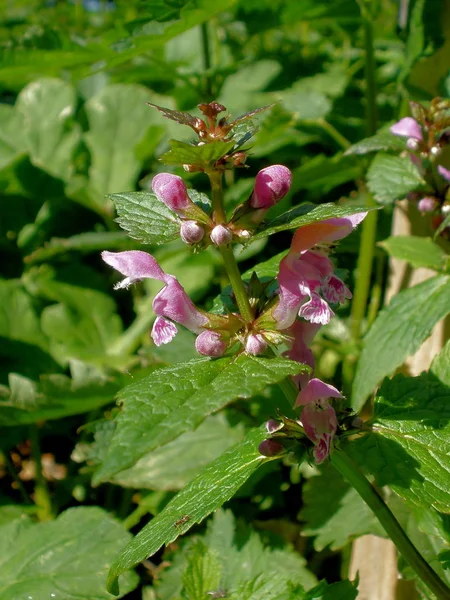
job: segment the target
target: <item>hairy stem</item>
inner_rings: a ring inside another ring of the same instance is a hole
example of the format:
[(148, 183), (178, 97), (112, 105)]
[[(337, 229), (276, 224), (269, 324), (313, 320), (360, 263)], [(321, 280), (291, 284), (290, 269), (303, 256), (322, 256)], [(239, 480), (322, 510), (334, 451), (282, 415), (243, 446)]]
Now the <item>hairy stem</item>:
[(372, 511), (401, 554), (414, 570), (418, 576), (436, 596), (440, 600), (450, 600), (450, 590), (447, 586), (424, 559), (415, 547), (391, 511), (377, 491), (371, 484), (350, 457), (341, 450), (336, 449), (331, 456), (331, 463), (356, 491), (366, 503)]
[[(252, 321), (254, 317), (253, 313), (244, 284), (233, 253), (231, 245), (218, 247), (222, 256), (227, 274), (232, 287), (241, 316), (248, 322)], [(226, 223), (226, 216), (223, 204), (222, 173), (219, 171), (211, 170), (207, 172), (210, 181), (212, 192), (213, 220), (218, 224)]]

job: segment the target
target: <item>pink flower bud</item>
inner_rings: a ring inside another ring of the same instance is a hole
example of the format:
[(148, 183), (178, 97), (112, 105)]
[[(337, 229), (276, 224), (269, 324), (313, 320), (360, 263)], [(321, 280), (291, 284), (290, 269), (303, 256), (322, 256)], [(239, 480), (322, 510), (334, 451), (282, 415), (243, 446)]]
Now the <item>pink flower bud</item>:
[(226, 226), (222, 225), (216, 225), (211, 232), (210, 237), (211, 241), (217, 246), (222, 246), (226, 245), (230, 243), (232, 239), (232, 233)]
[(192, 203), (187, 193), (186, 185), (181, 177), (168, 173), (160, 173), (153, 178), (152, 185), (153, 192), (157, 195), (159, 199), (163, 202), (172, 210), (181, 216), (191, 207)]
[(292, 175), (289, 169), (282, 165), (273, 165), (259, 171), (256, 177), (253, 194), (250, 200), (250, 206), (255, 209), (262, 208), (268, 209), (284, 197), (290, 189), (292, 179)]
[(246, 353), (256, 356), (257, 355), (264, 353), (268, 346), (267, 342), (264, 339), (261, 334), (249, 334), (245, 342), (245, 349)]
[(284, 451), (284, 446), (275, 440), (267, 439), (260, 443), (258, 449), (259, 453), (266, 457), (272, 457), (277, 455)]
[(425, 197), (418, 201), (418, 210), (423, 213), (426, 213), (433, 212), (437, 206), (437, 203), (434, 197)]
[(199, 242), (203, 239), (205, 232), (204, 228), (200, 224), (192, 220), (182, 221), (180, 232), (181, 237), (184, 242), (188, 244), (194, 244)]
[(205, 330), (196, 338), (195, 345), (196, 351), (205, 356), (215, 357), (219, 357), (223, 355), (227, 348), (227, 344), (218, 332), (209, 330)]

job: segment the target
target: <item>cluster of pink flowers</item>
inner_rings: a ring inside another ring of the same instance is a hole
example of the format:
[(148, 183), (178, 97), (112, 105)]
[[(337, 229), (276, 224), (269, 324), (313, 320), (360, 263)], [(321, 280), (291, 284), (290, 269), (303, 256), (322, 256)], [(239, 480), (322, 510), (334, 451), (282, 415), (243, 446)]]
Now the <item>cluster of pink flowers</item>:
[[(328, 255), (330, 244), (346, 236), (362, 221), (367, 213), (359, 213), (349, 217), (329, 219), (302, 227), (295, 232), (289, 252), (281, 262), (278, 274), (278, 298), (276, 302), (268, 298), (252, 322), (246, 322), (238, 312), (220, 316), (203, 310), (195, 306), (176, 277), (164, 272), (153, 256), (143, 251), (103, 252), (102, 259), (125, 277), (115, 288), (123, 288), (146, 278), (159, 280), (165, 285), (153, 300), (153, 307), (156, 317), (151, 334), (155, 345), (170, 343), (177, 333), (177, 323), (196, 334), (195, 347), (201, 355), (218, 358), (239, 341), (242, 351), (252, 355), (264, 354), (270, 344), (287, 343), (289, 349), (283, 354), (288, 358), (314, 366), (310, 345), (319, 327), (328, 323), (333, 314), (330, 304), (338, 304), (351, 297), (350, 291), (334, 273), (334, 267)], [(283, 165), (275, 165), (259, 171), (251, 197), (236, 210), (228, 223), (215, 224), (207, 214), (190, 199), (182, 178), (163, 172), (153, 179), (153, 192), (180, 218), (180, 236), (189, 245), (202, 243), (207, 234), (211, 243), (220, 246), (229, 244), (235, 239), (242, 239), (242, 223), (248, 234), (264, 217), (268, 209), (286, 195), (291, 185), (291, 172)], [(301, 376), (295, 379), (300, 391), (295, 405), (303, 407), (300, 418), (306, 434), (314, 444), (314, 455), (317, 462), (321, 462), (329, 455), (338, 424), (335, 411), (327, 399), (342, 397), (336, 389), (314, 378)]]
[(433, 217), (432, 224), (436, 230), (450, 212), (450, 205), (447, 198), (450, 188), (450, 170), (440, 163), (443, 148), (448, 144), (448, 123), (440, 123), (440, 111), (433, 112), (434, 118), (422, 107), (413, 103), (412, 107), (421, 118), (421, 122), (412, 117), (406, 117), (391, 126), (390, 130), (394, 135), (406, 138), (406, 144), (411, 160), (427, 183), (428, 190), (426, 193), (420, 192), (413, 192), (408, 195), (408, 199), (416, 201), (418, 210), (423, 214), (429, 214)]

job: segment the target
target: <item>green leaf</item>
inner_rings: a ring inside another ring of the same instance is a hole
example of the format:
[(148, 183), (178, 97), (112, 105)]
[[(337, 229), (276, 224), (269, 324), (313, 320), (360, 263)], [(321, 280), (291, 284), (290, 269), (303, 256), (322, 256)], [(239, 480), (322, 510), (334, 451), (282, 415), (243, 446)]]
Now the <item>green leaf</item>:
[(316, 222), (332, 218), (343, 217), (349, 216), (358, 213), (373, 210), (373, 208), (352, 205), (342, 206), (331, 203), (317, 205), (305, 203), (295, 207), (284, 213), (268, 223), (265, 229), (252, 237), (252, 241), (257, 240), (284, 230), (295, 229)]
[[(90, 128), (85, 138), (91, 154), (91, 164), (89, 172), (89, 185), (95, 195), (96, 202), (102, 205), (104, 195), (126, 190), (135, 189), (137, 179), (143, 163), (143, 157), (138, 156), (139, 145), (143, 143), (146, 138), (148, 130), (157, 120), (145, 103), (153, 98), (148, 89), (137, 85), (126, 84), (116, 84), (105, 87), (99, 94), (88, 101), (85, 106)], [(154, 133), (158, 141), (163, 130), (160, 125)]]
[(226, 357), (215, 360), (202, 358), (159, 370), (122, 390), (118, 397), (123, 406), (117, 418), (117, 427), (106, 458), (93, 480), (95, 484), (108, 479), (113, 475), (131, 466), (147, 453), (173, 440), (186, 431), (194, 429), (202, 422), (207, 415), (214, 413), (237, 398), (249, 398), (262, 391), (269, 385), (281, 381), (286, 377), (302, 371), (303, 365), (285, 359), (252, 357), (243, 354), (237, 357)]
[(171, 140), (169, 142), (171, 149), (159, 158), (163, 163), (173, 165), (182, 165), (187, 164), (196, 166), (202, 168), (207, 168), (211, 166), (218, 160), (227, 154), (235, 145), (235, 141), (225, 142), (219, 140), (202, 145), (195, 146), (181, 141)]
[(221, 576), (221, 564), (217, 554), (208, 549), (203, 542), (199, 540), (190, 550), (188, 557), (188, 563), (183, 574), (183, 583), (184, 591), (190, 600), (203, 600), (208, 593), (219, 588)]
[(25, 258), (26, 264), (32, 264), (46, 262), (62, 254), (66, 254), (71, 251), (78, 252), (85, 254), (103, 250), (123, 250), (135, 248), (135, 244), (131, 242), (125, 232), (119, 231), (113, 231), (109, 232), (103, 231), (88, 231), (83, 233), (66, 238), (60, 238), (54, 237), (42, 247), (37, 249)]
[(112, 593), (118, 593), (117, 578), (123, 573), (154, 553), (165, 544), (169, 544), (230, 499), (257, 468), (269, 460), (258, 453), (258, 445), (267, 437), (266, 427), (251, 430), (244, 441), (235, 445), (214, 461), (198, 475), (180, 492), (168, 504), (125, 548), (112, 566), (108, 578), (108, 590)]
[(341, 153), (338, 153), (331, 157), (320, 154), (309, 160), (297, 168), (293, 170), (293, 181), (291, 192), (295, 192), (304, 189), (310, 190), (315, 193), (320, 198), (333, 189), (347, 182), (356, 180), (362, 177), (364, 172), (361, 164), (352, 157), (345, 156)]
[(425, 182), (418, 170), (409, 157), (405, 156), (393, 156), (388, 154), (378, 153), (374, 159), (367, 174), (368, 187), (377, 201), (382, 204), (390, 204), (397, 200), (404, 199), (408, 193), (425, 189)]
[(446, 257), (445, 252), (436, 244), (431, 239), (417, 236), (393, 236), (379, 243), (390, 255), (400, 260), (404, 260), (411, 264), (414, 268), (423, 267), (427, 267), (439, 271), (443, 269)]
[(223, 453), (228, 448), (242, 439), (244, 435), (243, 427), (238, 426), (232, 427), (228, 422), (224, 414), (220, 413), (206, 418), (195, 431), (188, 431), (162, 447), (152, 451), (143, 457), (132, 467), (113, 476), (112, 481), (124, 487), (131, 487), (141, 489), (166, 490), (180, 490), (204, 467)]
[(3, 169), (12, 163), (22, 154), (26, 152), (26, 145), (23, 128), (24, 126), (22, 115), (14, 108), (6, 104), (0, 104), (0, 169)]
[(23, 118), (24, 135), (26, 148), (34, 165), (46, 171), (58, 179), (68, 180), (73, 171), (72, 159), (74, 151), (80, 140), (81, 132), (78, 125), (71, 125), (77, 101), (74, 88), (70, 84), (58, 79), (41, 79), (31, 83), (22, 90), (18, 97), (15, 109)]
[(18, 280), (4, 280), (0, 282), (0, 335), (3, 337), (32, 344), (40, 347), (45, 350), (48, 346), (47, 341), (43, 335), (40, 325), (39, 318), (35, 310), (33, 299), (23, 287), (23, 284)]
[[(323, 472), (318, 476), (311, 477), (305, 485), (303, 494), (304, 506), (299, 514), (299, 519), (305, 523), (301, 532), (303, 536), (315, 536), (314, 543), (315, 550), (319, 552), (328, 546), (332, 550), (338, 550), (357, 537), (371, 533), (381, 536), (385, 535), (384, 530), (369, 508), (355, 491), (332, 466), (327, 466)], [(331, 488), (333, 493), (328, 493)]]
[(413, 354), (430, 335), (435, 324), (447, 315), (450, 311), (450, 276), (439, 275), (423, 282), (409, 289), (403, 290), (393, 298), (389, 305), (380, 312), (365, 338), (362, 352), (358, 364), (352, 392), (352, 405), (355, 410), (360, 410), (367, 396), (371, 393), (382, 378), (393, 373), (404, 361), (407, 357)]
[(319, 582), (321, 583), (313, 589), (306, 593), (303, 600), (355, 600), (358, 596), (357, 582), (346, 580), (329, 585), (326, 581)]
[[(0, 600), (9, 600), (21, 598), (79, 600), (107, 600), (110, 596), (105, 589), (105, 579), (109, 564), (118, 547), (123, 546), (131, 537), (118, 522), (101, 509), (96, 507), (69, 508), (54, 521), (45, 523), (35, 524), (28, 520), (17, 520), (1, 528), (0, 548), (2, 559), (0, 566)], [(138, 583), (138, 577), (133, 573), (127, 573), (121, 581), (122, 596), (134, 589)]]
[(115, 205), (118, 215), (117, 222), (131, 237), (145, 244), (162, 244), (175, 239), (179, 237), (180, 225), (178, 217), (161, 201), (157, 198), (155, 194), (147, 192), (128, 192), (108, 195)]
[(439, 354), (435, 356), (431, 365), (430, 370), (441, 382), (450, 387), (450, 340), (448, 340), (444, 347)]
[(381, 130), (372, 136), (364, 139), (350, 146), (344, 153), (344, 155), (365, 155), (365, 154), (381, 150), (387, 151), (390, 150), (394, 152), (402, 152), (405, 148), (405, 140), (402, 138), (393, 134), (387, 130)]
[(372, 431), (346, 444), (346, 450), (371, 473), (375, 476), (379, 486), (389, 485), (401, 497), (420, 507), (428, 509), (432, 507), (439, 512), (450, 513), (450, 470), (448, 462), (442, 459), (450, 452), (450, 388), (444, 385), (431, 373), (424, 373), (418, 377), (408, 378), (399, 374), (391, 380), (385, 379), (376, 397), (373, 416), (368, 425), (372, 427)]
[(39, 384), (21, 375), (10, 373), (9, 378), (9, 388), (0, 385), (0, 425), (5, 426), (14, 426), (20, 424), (28, 424), (88, 412), (111, 402), (120, 385), (113, 377), (107, 376), (95, 368), (73, 360), (70, 364), (71, 378), (59, 374), (41, 375)]

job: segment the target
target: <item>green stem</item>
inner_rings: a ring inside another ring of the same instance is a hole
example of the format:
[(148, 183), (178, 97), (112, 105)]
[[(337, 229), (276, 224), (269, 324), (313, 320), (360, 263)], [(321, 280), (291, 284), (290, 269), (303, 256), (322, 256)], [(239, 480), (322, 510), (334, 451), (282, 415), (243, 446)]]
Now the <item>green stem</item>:
[[(353, 340), (357, 343), (361, 336), (362, 325), (365, 315), (371, 280), (373, 259), (374, 255), (375, 247), (377, 223), (377, 211), (371, 211), (367, 215), (362, 224), (361, 238), (359, 254), (357, 265), (357, 275), (356, 279), (350, 318), (350, 328)], [(371, 197), (369, 203), (374, 204)]]
[(203, 61), (205, 73), (205, 94), (208, 101), (214, 100), (213, 99), (212, 80), (210, 71), (211, 67), (211, 59), (210, 46), (208, 25), (207, 21), (201, 24), (201, 35), (202, 47)]
[(376, 67), (374, 47), (373, 26), (373, 19), (370, 14), (364, 14), (369, 11), (363, 11), (364, 45), (365, 45), (365, 77), (366, 87), (365, 91), (366, 105), (366, 127), (367, 135), (370, 136), (376, 132), (377, 126), (377, 99), (376, 80), (375, 73)]
[(341, 450), (336, 449), (331, 456), (331, 463), (356, 491), (371, 509), (401, 554), (414, 570), (418, 576), (436, 596), (440, 600), (450, 600), (450, 590), (447, 586), (424, 559), (412, 543), (391, 511), (382, 498), (349, 456)]
[(320, 126), (323, 130), (327, 132), (332, 139), (343, 149), (345, 150), (349, 148), (351, 144), (349, 140), (348, 140), (330, 123), (321, 117), (320, 119), (316, 120), (315, 123)]
[(222, 224), (226, 222), (226, 215), (224, 210), (223, 201), (222, 176), (222, 172), (214, 170), (205, 171), (209, 178), (211, 187), (212, 195), (213, 219), (216, 224)]
[(37, 425), (31, 425), (30, 429), (31, 451), (35, 467), (35, 490), (34, 494), (35, 498), (35, 502), (37, 509), (37, 515), (40, 521), (45, 521), (50, 520), (54, 517), (53, 513), (51, 497), (47, 482), (43, 474), (42, 465), (42, 457), (40, 447), (39, 431)]
[(155, 319), (155, 315), (150, 307), (154, 297), (148, 299), (150, 304), (147, 307), (147, 299), (145, 302), (145, 306), (141, 306), (139, 313), (134, 321), (112, 345), (109, 349), (108, 354), (113, 355), (121, 355), (132, 354), (139, 347), (141, 338), (147, 333), (152, 324)]
[(244, 284), (241, 277), (231, 246), (222, 246), (219, 249), (222, 256), (227, 274), (231, 284), (240, 313), (244, 320), (247, 322), (253, 321), (254, 317), (253, 313)]

